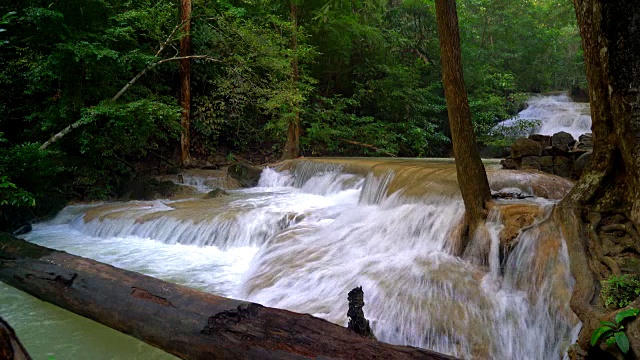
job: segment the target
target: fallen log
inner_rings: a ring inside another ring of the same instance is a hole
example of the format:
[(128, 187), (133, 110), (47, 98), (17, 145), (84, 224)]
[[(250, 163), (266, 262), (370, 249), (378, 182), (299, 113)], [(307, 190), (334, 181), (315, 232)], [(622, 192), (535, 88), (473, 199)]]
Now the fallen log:
[(5, 360), (30, 360), (32, 359), (26, 351), (17, 337), (13, 329), (0, 317), (0, 359)]
[(216, 296), (88, 259), (32, 244), (7, 234), (0, 234), (0, 280), (41, 299), (130, 335), (183, 359), (306, 359), (310, 358), (339, 359), (426, 359), (441, 360), (454, 358), (423, 349), (386, 344), (357, 334), (351, 330), (312, 316), (263, 306), (258, 304)]

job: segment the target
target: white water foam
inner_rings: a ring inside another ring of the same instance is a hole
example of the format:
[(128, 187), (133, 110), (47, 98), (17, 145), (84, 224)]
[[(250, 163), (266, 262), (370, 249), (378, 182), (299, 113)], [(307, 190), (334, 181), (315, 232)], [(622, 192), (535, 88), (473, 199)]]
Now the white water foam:
[(525, 136), (532, 134), (552, 135), (558, 132), (563, 131), (569, 133), (576, 139), (583, 134), (591, 132), (592, 121), (590, 116), (588, 103), (574, 103), (567, 95), (540, 96), (535, 96), (529, 99), (527, 108), (522, 111), (514, 118), (503, 121), (495, 128), (500, 129), (500, 127), (510, 128), (517, 124), (518, 120), (539, 120), (541, 124), (528, 132), (519, 135)]
[[(347, 322), (347, 293), (354, 287), (363, 285), (366, 305), (364, 310), (378, 339), (391, 343), (424, 347), (463, 358), (528, 359), (560, 358), (574, 338), (577, 330), (565, 297), (573, 285), (568, 269), (568, 256), (561, 235), (555, 236), (553, 242), (543, 236), (546, 231), (535, 227), (521, 234), (518, 243), (506, 261), (501, 258), (497, 235), (502, 222), (499, 217), (491, 217), (489, 247), (463, 259), (453, 255), (452, 235), (464, 214), (461, 199), (434, 195), (407, 201), (399, 190), (387, 198), (386, 189), (394, 174), (365, 177), (341, 173), (338, 166), (319, 167), (310, 165), (291, 175), (271, 173), (272, 179), (262, 183), (260, 188), (234, 191), (228, 198), (182, 202), (161, 201), (69, 207), (51, 222), (36, 225), (33, 232), (26, 236), (30, 241), (225, 296), (240, 297), (267, 305), (312, 314), (343, 325)], [(101, 214), (85, 222), (85, 211)]]

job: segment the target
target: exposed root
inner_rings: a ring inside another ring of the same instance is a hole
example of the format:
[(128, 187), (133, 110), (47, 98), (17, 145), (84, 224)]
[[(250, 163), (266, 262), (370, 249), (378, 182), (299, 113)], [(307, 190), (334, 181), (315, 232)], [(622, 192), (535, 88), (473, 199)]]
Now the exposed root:
[(600, 212), (591, 212), (588, 217), (590, 223), (588, 229), (590, 238), (593, 245), (595, 258), (608, 267), (613, 275), (622, 275), (619, 267), (617, 264), (611, 257), (605, 256), (602, 247), (602, 243), (597, 231), (600, 224), (602, 218)]

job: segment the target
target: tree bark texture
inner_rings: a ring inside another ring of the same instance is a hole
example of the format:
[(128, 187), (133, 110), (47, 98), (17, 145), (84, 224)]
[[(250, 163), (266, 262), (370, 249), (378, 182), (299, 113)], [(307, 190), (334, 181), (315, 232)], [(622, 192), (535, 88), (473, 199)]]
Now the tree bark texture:
[(190, 67), (190, 59), (186, 57), (191, 56), (191, 33), (190, 35), (191, 26), (192, 0), (181, 0), (181, 19), (184, 24), (183, 30), (184, 34), (180, 40), (180, 57), (184, 57), (180, 62), (180, 81), (181, 85), (180, 100), (180, 104), (182, 109), (181, 116), (181, 124), (182, 130), (180, 146), (180, 154), (181, 162), (183, 166), (189, 163), (190, 159), (190, 108), (191, 104), (190, 81), (191, 68)]
[(265, 307), (258, 304), (216, 296), (133, 272), (120, 269), (95, 261), (32, 244), (0, 233), (0, 280), (46, 301), (130, 335), (184, 359), (306, 359), (313, 358), (336, 359), (426, 359), (441, 360), (454, 358), (422, 349), (387, 344), (359, 335), (348, 329), (309, 315)]
[[(574, 0), (575, 9), (582, 38), (590, 97), (594, 148), (590, 163), (571, 192), (556, 208), (555, 215), (562, 225), (569, 252), (572, 272), (576, 280), (571, 302), (572, 309), (584, 324), (578, 343), (584, 349), (589, 349), (589, 337), (601, 320), (610, 320), (614, 312), (605, 309), (599, 296), (599, 281), (611, 275), (639, 274), (640, 268), (628, 265), (640, 259), (640, 238), (637, 233), (640, 227), (640, 8), (635, 0), (608, 1), (604, 0)], [(634, 321), (627, 328), (633, 356), (640, 357), (640, 336), (631, 335), (639, 332), (638, 321)]]
[(30, 360), (32, 359), (21, 344), (14, 331), (1, 317), (0, 319), (0, 359), (5, 360)]
[[(467, 95), (464, 83), (461, 55), (460, 39), (455, 0), (436, 0), (436, 11), (438, 27), (444, 87), (458, 180), (466, 211), (467, 234), (472, 237), (480, 223), (486, 219), (487, 214), (486, 205), (492, 199), (486, 173), (479, 154), (473, 129)], [(462, 243), (462, 251), (466, 244)]]
[[(281, 160), (293, 159), (298, 157), (300, 152), (299, 140), (301, 131), (300, 126), (300, 113), (298, 100), (294, 100), (292, 105), (294, 108), (294, 117), (289, 121), (286, 141)], [(292, 37), (291, 42), (294, 55), (291, 61), (292, 77), (292, 87), (297, 94), (299, 78), (299, 70), (297, 52), (298, 46), (297, 33), (298, 29), (297, 22), (298, 21), (297, 6), (294, 0), (290, 0), (290, 18), (292, 29)]]

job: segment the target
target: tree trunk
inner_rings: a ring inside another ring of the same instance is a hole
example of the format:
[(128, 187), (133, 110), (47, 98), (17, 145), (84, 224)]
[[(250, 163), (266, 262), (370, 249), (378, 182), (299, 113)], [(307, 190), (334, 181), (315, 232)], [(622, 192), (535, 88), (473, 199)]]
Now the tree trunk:
[(455, 0), (436, 0), (436, 11), (440, 43), (440, 48), (444, 87), (457, 173), (457, 177), (466, 211), (465, 217), (466, 229), (460, 251), (464, 250), (468, 238), (473, 235), (480, 224), (486, 219), (487, 213), (486, 208), (491, 196), (485, 169), (480, 158), (473, 129), (467, 95), (465, 88), (462, 68), (460, 40)]
[(5, 360), (30, 360), (32, 359), (21, 344), (14, 331), (1, 317), (0, 319), (0, 359)]
[[(571, 301), (572, 309), (584, 324), (578, 342), (583, 349), (588, 349), (590, 336), (601, 320), (610, 320), (615, 312), (605, 310), (599, 295), (599, 281), (613, 274), (638, 274), (640, 268), (632, 265), (640, 260), (640, 238), (637, 233), (640, 226), (640, 10), (635, 0), (606, 1), (602, 0), (574, 0), (575, 7), (583, 44), (590, 98), (594, 148), (590, 163), (573, 189), (556, 208), (555, 215), (562, 225), (569, 252), (572, 272), (576, 282)], [(637, 320), (626, 327), (631, 345), (632, 356), (640, 357), (640, 330)], [(615, 346), (606, 351), (615, 352)]]
[[(300, 129), (300, 113), (298, 100), (297, 99), (293, 101), (294, 115), (292, 120), (291, 118), (288, 125), (287, 138), (281, 159), (282, 160), (293, 159), (299, 157), (299, 139), (301, 130)], [(297, 94), (298, 89), (299, 73), (297, 51), (298, 47), (297, 34), (297, 6), (293, 0), (290, 0), (290, 18), (292, 29), (292, 40), (293, 59), (291, 60), (292, 76), (292, 85), (293, 91)]]
[(181, 124), (182, 130), (180, 146), (180, 158), (183, 166), (187, 165), (190, 161), (190, 108), (191, 104), (190, 83), (190, 77), (191, 71), (189, 58), (184, 58), (191, 55), (191, 36), (190, 32), (191, 24), (192, 0), (181, 0), (181, 19), (184, 24), (183, 30), (184, 34), (180, 40), (180, 56), (183, 58), (180, 62), (180, 81), (181, 85), (180, 104), (182, 109), (181, 116)]
[(0, 233), (0, 280), (46, 301), (130, 335), (184, 359), (297, 359), (320, 358), (369, 359), (454, 359), (448, 356), (417, 348), (390, 345), (359, 335), (348, 329), (308, 315), (266, 307), (256, 304), (212, 295), (84, 258), (32, 244)]

